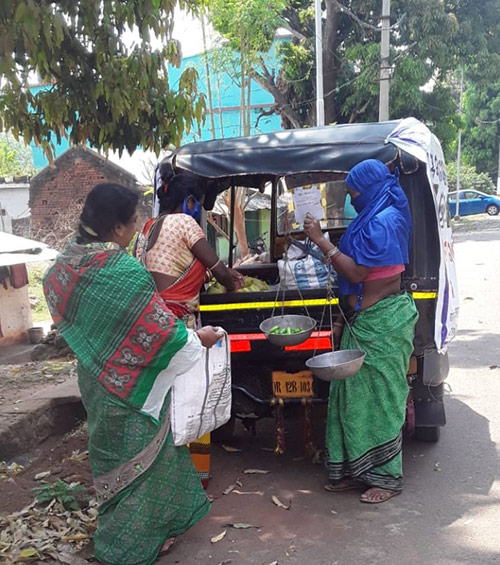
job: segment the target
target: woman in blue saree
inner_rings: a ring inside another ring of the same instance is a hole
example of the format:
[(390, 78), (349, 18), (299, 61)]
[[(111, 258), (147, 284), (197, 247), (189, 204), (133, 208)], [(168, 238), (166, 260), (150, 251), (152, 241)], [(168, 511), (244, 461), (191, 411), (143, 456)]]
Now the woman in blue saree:
[(402, 491), (402, 435), (408, 391), (406, 375), (413, 346), (414, 329), (418, 315), (412, 296), (401, 289), (401, 276), (409, 259), (409, 246), (411, 231), (411, 218), (407, 199), (399, 184), (397, 171), (394, 175), (384, 163), (374, 159), (364, 161), (355, 166), (346, 178), (347, 190), (358, 216), (350, 224), (337, 247), (323, 236), (319, 222), (309, 215), (304, 222), (304, 231), (320, 248), (338, 273), (341, 302), (350, 320), (351, 328), (344, 328), (344, 319), (340, 315), (334, 323), (334, 340), (341, 349), (363, 349), (366, 353), (365, 361), (359, 372), (349, 380), (331, 382), (326, 435), (327, 466), (330, 482), (324, 487), (333, 493), (363, 487), (362, 503), (382, 503)]

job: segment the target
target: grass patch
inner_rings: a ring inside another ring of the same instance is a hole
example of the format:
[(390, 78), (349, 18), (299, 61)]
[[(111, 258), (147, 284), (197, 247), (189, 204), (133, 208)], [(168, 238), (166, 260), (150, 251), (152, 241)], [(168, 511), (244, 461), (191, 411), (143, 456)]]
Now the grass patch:
[(27, 265), (29, 284), (29, 292), (31, 304), (31, 308), (33, 323), (40, 322), (50, 321), (51, 317), (48, 308), (43, 291), (43, 277), (49, 265), (46, 263), (41, 263), (37, 264), (31, 264)]

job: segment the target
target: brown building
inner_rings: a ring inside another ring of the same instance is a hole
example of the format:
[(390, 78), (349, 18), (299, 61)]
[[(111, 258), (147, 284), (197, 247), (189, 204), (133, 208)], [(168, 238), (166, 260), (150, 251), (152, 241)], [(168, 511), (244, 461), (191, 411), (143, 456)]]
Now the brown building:
[[(108, 182), (118, 183), (132, 189), (140, 190), (135, 177), (128, 172), (92, 150), (79, 146), (67, 150), (55, 160), (52, 166), (48, 166), (30, 180), (31, 235), (59, 248), (65, 243), (76, 227), (77, 220), (86, 196), (96, 184)], [(141, 197), (141, 216), (144, 221), (149, 215), (149, 204)]]

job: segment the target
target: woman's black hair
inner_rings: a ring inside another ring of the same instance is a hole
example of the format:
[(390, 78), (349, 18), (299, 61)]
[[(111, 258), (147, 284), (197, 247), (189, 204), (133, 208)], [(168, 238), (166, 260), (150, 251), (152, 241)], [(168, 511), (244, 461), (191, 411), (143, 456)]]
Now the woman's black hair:
[(112, 183), (98, 184), (91, 190), (86, 199), (80, 218), (80, 223), (78, 227), (77, 242), (102, 241), (106, 241), (106, 238), (117, 224), (125, 224), (129, 223), (135, 212), (138, 202), (138, 194), (134, 191), (121, 185)]
[(199, 202), (205, 194), (204, 186), (200, 178), (193, 174), (188, 172), (169, 177), (169, 180), (165, 180), (160, 167), (160, 173), (162, 182), (157, 190), (157, 195), (159, 202), (160, 212), (172, 212), (178, 209), (183, 203), (186, 197), (193, 195)]

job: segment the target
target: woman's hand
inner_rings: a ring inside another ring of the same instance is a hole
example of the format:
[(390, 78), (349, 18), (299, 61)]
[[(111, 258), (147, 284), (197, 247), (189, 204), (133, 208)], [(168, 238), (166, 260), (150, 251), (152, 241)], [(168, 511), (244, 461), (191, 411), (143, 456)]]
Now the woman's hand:
[(340, 325), (336, 323), (333, 328), (332, 333), (333, 341), (335, 350), (339, 350), (340, 348), (342, 338), (343, 330), (343, 325)]
[(317, 244), (324, 236), (321, 227), (320, 222), (313, 216), (309, 213), (307, 213), (304, 219), (304, 232), (313, 242)]
[(244, 276), (240, 273), (234, 269), (230, 268), (228, 268), (229, 273), (230, 272), (234, 285), (234, 289), (235, 291), (241, 289), (244, 285)]
[(204, 326), (196, 332), (203, 346), (207, 348), (210, 348), (217, 343), (217, 341), (223, 336), (221, 329), (216, 327), (210, 326)]

